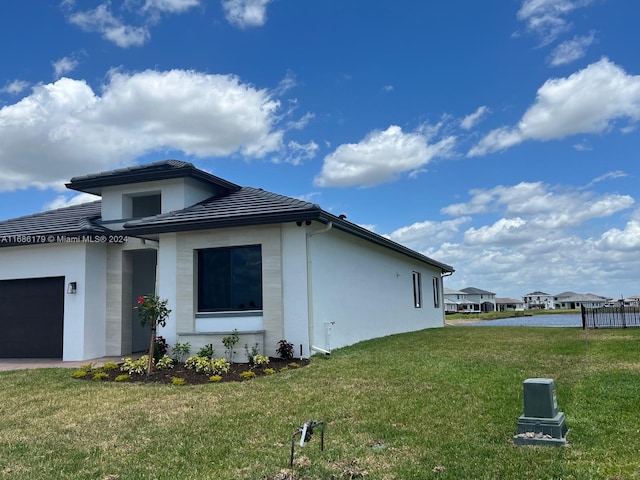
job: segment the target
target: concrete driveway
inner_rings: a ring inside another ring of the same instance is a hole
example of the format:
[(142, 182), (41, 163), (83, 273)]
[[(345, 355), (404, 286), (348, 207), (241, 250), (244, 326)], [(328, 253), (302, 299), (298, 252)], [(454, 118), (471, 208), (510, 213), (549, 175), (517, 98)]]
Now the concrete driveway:
[[(123, 356), (118, 357), (103, 357), (89, 360), (79, 361), (63, 361), (59, 359), (8, 359), (0, 358), (0, 371), (19, 370), (25, 369), (48, 368), (77, 368), (91, 363), (95, 366), (101, 366), (105, 363), (111, 361), (121, 364)], [(127, 355), (135, 359), (137, 355)]]

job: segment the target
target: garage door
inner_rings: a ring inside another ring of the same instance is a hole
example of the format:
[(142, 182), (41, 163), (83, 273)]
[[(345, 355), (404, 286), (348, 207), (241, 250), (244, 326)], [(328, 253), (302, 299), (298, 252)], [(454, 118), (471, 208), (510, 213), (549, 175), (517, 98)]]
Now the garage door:
[(0, 358), (62, 358), (63, 342), (64, 298), (64, 289), (65, 281), (64, 277), (38, 278), (0, 281)]

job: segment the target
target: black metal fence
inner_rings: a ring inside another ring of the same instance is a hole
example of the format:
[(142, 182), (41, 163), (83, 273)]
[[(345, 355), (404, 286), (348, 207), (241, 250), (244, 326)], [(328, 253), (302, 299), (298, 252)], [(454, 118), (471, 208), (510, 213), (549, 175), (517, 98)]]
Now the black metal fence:
[(583, 329), (590, 328), (590, 329), (601, 328), (627, 328), (640, 327), (640, 307), (618, 306), (613, 307), (587, 308), (581, 306), (582, 324)]

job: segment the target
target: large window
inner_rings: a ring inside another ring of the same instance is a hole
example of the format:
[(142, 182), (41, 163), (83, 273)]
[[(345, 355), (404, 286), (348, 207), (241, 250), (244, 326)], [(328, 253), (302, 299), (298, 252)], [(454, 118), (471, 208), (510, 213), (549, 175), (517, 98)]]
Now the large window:
[(260, 245), (247, 246), (197, 250), (198, 281), (198, 312), (204, 312), (262, 310), (262, 258)]

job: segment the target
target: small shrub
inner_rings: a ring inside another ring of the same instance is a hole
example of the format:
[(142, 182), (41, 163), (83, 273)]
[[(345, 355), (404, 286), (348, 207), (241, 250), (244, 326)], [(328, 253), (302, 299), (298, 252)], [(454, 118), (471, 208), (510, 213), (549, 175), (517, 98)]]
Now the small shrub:
[(212, 383), (220, 382), (222, 379), (223, 378), (219, 375), (213, 375), (209, 377), (209, 382), (214, 382)]
[(83, 378), (87, 376), (88, 374), (89, 373), (85, 370), (81, 369), (72, 373), (72, 378)]
[(168, 353), (169, 346), (166, 340), (161, 336), (157, 336), (155, 340), (154, 353), (153, 351), (154, 361), (155, 363)]
[(189, 356), (191, 346), (189, 342), (184, 343), (177, 343), (173, 346), (171, 350), (174, 357), (178, 362), (183, 362), (185, 358)]
[(292, 362), (288, 364), (288, 367), (293, 368), (299, 368), (300, 365), (299, 364), (295, 362)]
[(234, 348), (237, 343), (238, 343), (239, 339), (239, 333), (237, 329), (234, 329), (231, 334), (231, 335), (223, 337), (222, 342), (225, 347), (225, 354), (227, 359), (230, 363), (233, 362), (233, 358), (235, 353)]
[(203, 357), (211, 359), (214, 355), (214, 350), (212, 344), (207, 344), (209, 345), (206, 345), (201, 348), (200, 349), (197, 354), (197, 357)]
[(294, 345), (291, 343), (283, 339), (278, 342), (278, 347), (276, 351), (280, 358), (285, 359), (290, 359), (294, 358)]
[(121, 371), (125, 372), (131, 375), (136, 374), (143, 374), (146, 370), (149, 359), (148, 355), (143, 355), (137, 360), (133, 360), (129, 357), (125, 358), (122, 366), (120, 367)]
[(160, 358), (155, 364), (158, 370), (166, 369), (170, 369), (173, 368), (173, 360), (166, 354)]
[(278, 370), (281, 372), (285, 372), (289, 370), (289, 367), (285, 366), (286, 367), (282, 367)]
[(270, 362), (269, 357), (260, 354), (256, 354), (253, 358), (253, 365), (258, 366), (266, 365)]
[(173, 377), (172, 380), (172, 384), (175, 385), (181, 386), (186, 384), (186, 380), (184, 378), (178, 377)]
[(102, 366), (102, 370), (105, 371), (110, 371), (114, 370), (118, 368), (118, 365), (114, 362), (107, 362)]
[(185, 367), (194, 370), (199, 373), (211, 373), (211, 361), (209, 357), (199, 356), (193, 356), (188, 358), (185, 362)]
[(251, 365), (255, 364), (253, 362), (254, 358), (258, 353), (259, 355), (259, 345), (260, 344), (256, 343), (250, 348), (252, 349), (249, 349), (247, 344), (245, 344), (245, 353), (249, 364)]
[(89, 363), (80, 367), (80, 370), (83, 370), (88, 372), (92, 370), (94, 365), (93, 363)]
[(98, 372), (94, 374), (92, 378), (95, 381), (100, 381), (105, 380), (109, 378), (108, 374), (105, 372)]
[(218, 374), (227, 373), (230, 368), (230, 363), (224, 358), (219, 358), (211, 361), (211, 374)]
[(240, 377), (246, 380), (246, 379), (250, 379), (256, 377), (256, 373), (252, 371), (244, 371), (240, 373)]
[(272, 368), (266, 368), (262, 371), (267, 375), (271, 375), (276, 373), (276, 370)]
[(118, 375), (114, 380), (117, 382), (121, 382), (129, 380), (131, 378), (130, 375), (126, 374), (120, 374), (122, 375)]

